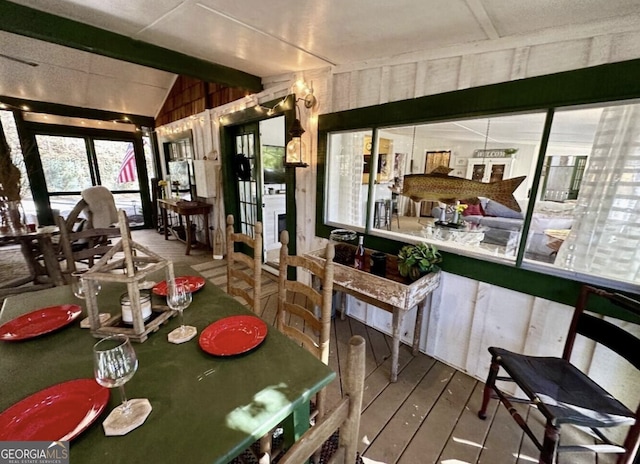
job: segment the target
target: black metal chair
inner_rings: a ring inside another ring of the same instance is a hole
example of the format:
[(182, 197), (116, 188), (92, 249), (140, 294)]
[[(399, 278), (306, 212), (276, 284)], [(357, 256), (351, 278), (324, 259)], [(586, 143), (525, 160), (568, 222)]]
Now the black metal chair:
[[(603, 299), (614, 305), (617, 312), (616, 316), (637, 323), (640, 319), (640, 301), (622, 295), (584, 285), (577, 301), (562, 358), (526, 356), (495, 347), (489, 347), (492, 358), (490, 370), (484, 391), (483, 403), (478, 415), (485, 420), (487, 407), (493, 391), (509, 411), (516, 422), (532, 440), (540, 452), (539, 463), (555, 464), (558, 452), (567, 451), (574, 452), (619, 453), (618, 464), (632, 464), (640, 443), (640, 404), (632, 411), (569, 362), (576, 335), (580, 334), (612, 350), (640, 371), (640, 339), (631, 332), (600, 317), (584, 312), (594, 304), (603, 304)], [(511, 404), (516, 401), (524, 401), (537, 407), (546, 420), (544, 438), (540, 441)], [(593, 432), (597, 443), (586, 445), (559, 446), (561, 428), (564, 424), (590, 428)], [(512, 398), (496, 386), (496, 381), (512, 381), (528, 396), (527, 401)], [(613, 443), (600, 429), (618, 426), (629, 427), (624, 443), (620, 445)], [(501, 367), (508, 376), (497, 376)], [(638, 390), (637, 384), (629, 387)], [(636, 325), (627, 323), (626, 327)]]

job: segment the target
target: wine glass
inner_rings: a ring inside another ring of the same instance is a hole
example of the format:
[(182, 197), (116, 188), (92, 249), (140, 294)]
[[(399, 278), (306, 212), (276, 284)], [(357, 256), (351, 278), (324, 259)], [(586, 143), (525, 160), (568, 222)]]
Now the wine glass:
[(136, 371), (138, 366), (138, 360), (135, 352), (128, 337), (121, 335), (115, 335), (103, 339), (96, 343), (93, 348), (94, 356), (94, 373), (96, 380), (99, 384), (108, 388), (112, 388), (119, 387), (122, 399), (122, 405), (117, 407), (121, 409), (121, 414), (129, 414), (130, 410), (124, 389), (124, 384), (132, 378)]
[(189, 340), (194, 337), (197, 331), (194, 327), (184, 325), (184, 310), (192, 303), (192, 295), (188, 286), (186, 283), (174, 280), (169, 283), (167, 291), (167, 303), (170, 309), (179, 312), (181, 325), (169, 334), (169, 340), (175, 343), (181, 343)]
[(144, 399), (127, 400), (124, 388), (124, 384), (132, 378), (138, 367), (138, 359), (129, 338), (124, 335), (113, 335), (99, 341), (93, 346), (94, 369), (94, 375), (97, 382), (104, 387), (111, 388), (119, 387), (122, 403), (111, 412), (103, 424), (106, 434), (119, 435), (124, 434), (141, 424), (150, 412), (151, 408), (148, 400)]
[[(87, 270), (81, 271), (75, 272), (71, 274), (72, 278), (71, 283), (72, 289), (74, 294), (77, 298), (84, 299), (86, 298), (87, 283), (85, 281), (83, 277)], [(101, 285), (99, 281), (94, 281), (94, 294), (97, 295), (101, 289)]]

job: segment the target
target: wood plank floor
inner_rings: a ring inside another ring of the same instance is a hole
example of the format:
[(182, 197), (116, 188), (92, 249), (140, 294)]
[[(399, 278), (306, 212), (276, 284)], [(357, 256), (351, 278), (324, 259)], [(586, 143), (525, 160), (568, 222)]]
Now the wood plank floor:
[[(350, 318), (343, 320), (336, 316), (332, 328), (330, 365), (340, 376), (340, 369), (346, 365), (347, 344), (352, 335), (362, 335), (367, 342), (366, 379), (360, 433), (361, 440), (359, 448), (366, 463), (428, 464), (432, 463), (455, 464), (475, 463), (498, 464), (520, 464), (536, 462), (538, 453), (534, 446), (515, 424), (504, 407), (498, 408), (497, 400), (492, 401), (485, 421), (478, 419), (477, 414), (481, 402), (483, 383), (424, 354), (413, 357), (409, 346), (401, 345), (398, 382), (389, 383), (391, 337)], [(169, 259), (188, 263), (211, 283), (224, 289), (226, 285), (226, 260), (211, 260), (211, 255), (203, 250), (193, 250), (191, 256), (184, 256), (184, 245), (174, 240), (164, 241), (161, 235), (151, 231), (135, 231), (133, 238)], [(263, 271), (262, 302), (262, 317), (270, 324), (274, 325), (277, 309), (277, 283), (273, 275)], [(559, 462), (563, 464), (574, 463), (614, 462), (612, 456), (596, 461), (593, 455), (565, 454)], [(540, 414), (524, 405), (516, 406), (533, 429), (542, 432), (543, 424)], [(328, 387), (327, 397), (330, 407), (341, 395), (340, 378)]]

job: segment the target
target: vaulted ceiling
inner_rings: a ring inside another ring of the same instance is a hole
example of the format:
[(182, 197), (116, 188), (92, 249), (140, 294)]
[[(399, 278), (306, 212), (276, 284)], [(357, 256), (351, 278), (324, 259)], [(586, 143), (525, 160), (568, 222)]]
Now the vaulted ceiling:
[(0, 1), (0, 96), (5, 96), (149, 116), (157, 114), (177, 74), (189, 75), (213, 82), (258, 89), (262, 78), (330, 66), (338, 68), (358, 63), (377, 62), (418, 54), (436, 57), (450, 56), (475, 50), (486, 50), (573, 39), (607, 33), (640, 31), (640, 2), (636, 0), (368, 0), (246, 0), (231, 2), (226, 0), (35, 0)]

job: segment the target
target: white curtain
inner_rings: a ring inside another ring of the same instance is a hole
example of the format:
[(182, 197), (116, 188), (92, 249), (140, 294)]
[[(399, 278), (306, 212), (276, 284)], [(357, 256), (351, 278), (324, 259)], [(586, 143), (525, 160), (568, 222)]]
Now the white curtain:
[(555, 264), (574, 271), (619, 279), (635, 283), (640, 282), (640, 105), (624, 105), (604, 109), (596, 133), (592, 150), (580, 189), (574, 216), (574, 223), (568, 236), (558, 253)]
[(364, 227), (364, 206), (362, 177), (364, 163), (362, 153), (364, 132), (353, 133), (335, 134), (330, 137), (330, 144), (327, 181), (327, 220), (339, 223), (356, 226)]

